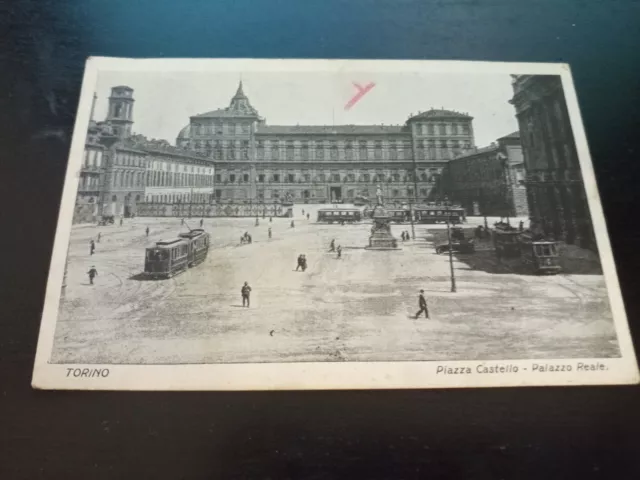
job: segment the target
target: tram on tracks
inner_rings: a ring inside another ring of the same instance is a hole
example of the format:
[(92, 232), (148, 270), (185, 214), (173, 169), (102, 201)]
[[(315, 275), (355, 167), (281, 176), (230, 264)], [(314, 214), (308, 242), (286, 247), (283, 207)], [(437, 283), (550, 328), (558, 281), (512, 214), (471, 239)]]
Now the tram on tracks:
[(362, 220), (362, 213), (360, 209), (354, 208), (327, 208), (318, 210), (317, 215), (317, 223), (327, 223), (331, 224), (336, 223), (354, 223)]
[(464, 208), (455, 206), (430, 206), (414, 206), (413, 209), (415, 217), (415, 222), (425, 224), (445, 223), (449, 222), (453, 224), (458, 224), (464, 222), (466, 218), (466, 216)]
[(495, 253), (498, 258), (515, 258), (520, 256), (520, 250), (519, 237), (521, 232), (516, 228), (505, 222), (497, 222), (494, 226), (492, 233)]
[(537, 234), (530, 231), (526, 231), (521, 233), (519, 237), (520, 255), (522, 263), (532, 268), (535, 273), (540, 274), (552, 275), (557, 274), (561, 271), (557, 242), (546, 239), (543, 235)]
[(396, 208), (390, 208), (386, 210), (391, 222), (400, 224), (410, 222), (410, 211), (406, 209)]
[(146, 248), (145, 257), (144, 274), (151, 278), (169, 278), (201, 263), (206, 259), (210, 244), (210, 236), (202, 229), (194, 229), (186, 233), (180, 233), (177, 238), (156, 242), (155, 246)]

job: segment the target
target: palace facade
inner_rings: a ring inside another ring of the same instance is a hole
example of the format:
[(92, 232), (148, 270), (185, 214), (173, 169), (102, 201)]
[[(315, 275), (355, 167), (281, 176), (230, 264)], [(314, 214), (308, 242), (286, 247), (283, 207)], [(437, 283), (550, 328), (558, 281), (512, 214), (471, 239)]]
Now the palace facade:
[(404, 125), (268, 125), (251, 104), (240, 83), (228, 107), (192, 116), (188, 125), (179, 132), (176, 141), (177, 147), (197, 152), (212, 160), (216, 165), (214, 197), (217, 202), (274, 202), (289, 196), (296, 202), (313, 203), (351, 201), (358, 196), (373, 198), (379, 185), (389, 201), (425, 201), (441, 194), (440, 175), (449, 160), (475, 147), (471, 116), (458, 112), (434, 109), (409, 117)]
[(525, 184), (527, 191), (531, 220), (541, 226), (547, 234), (565, 242), (587, 248), (597, 249), (580, 166), (560, 76), (542, 75), (522, 75), (513, 77), (514, 96), (511, 102), (515, 107), (520, 130), (526, 174)]

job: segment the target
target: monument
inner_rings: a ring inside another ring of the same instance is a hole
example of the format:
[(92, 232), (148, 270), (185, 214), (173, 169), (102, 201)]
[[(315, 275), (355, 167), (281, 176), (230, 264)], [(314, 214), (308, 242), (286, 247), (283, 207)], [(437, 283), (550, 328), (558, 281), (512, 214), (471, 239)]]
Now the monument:
[(376, 194), (377, 203), (373, 210), (372, 215), (373, 225), (371, 231), (371, 235), (369, 238), (369, 246), (365, 249), (378, 250), (398, 250), (397, 240), (396, 240), (391, 233), (390, 224), (390, 217), (383, 205), (383, 201), (381, 188), (378, 187)]

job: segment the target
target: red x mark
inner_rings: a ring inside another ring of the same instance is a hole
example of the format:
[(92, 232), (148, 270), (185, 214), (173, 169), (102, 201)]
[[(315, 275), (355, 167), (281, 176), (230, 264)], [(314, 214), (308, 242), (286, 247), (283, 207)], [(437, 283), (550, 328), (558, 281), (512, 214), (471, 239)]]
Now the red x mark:
[(376, 85), (372, 82), (363, 87), (360, 84), (353, 82), (353, 84), (358, 91), (354, 97), (350, 99), (348, 103), (345, 106), (345, 110), (349, 110), (352, 107), (367, 93)]

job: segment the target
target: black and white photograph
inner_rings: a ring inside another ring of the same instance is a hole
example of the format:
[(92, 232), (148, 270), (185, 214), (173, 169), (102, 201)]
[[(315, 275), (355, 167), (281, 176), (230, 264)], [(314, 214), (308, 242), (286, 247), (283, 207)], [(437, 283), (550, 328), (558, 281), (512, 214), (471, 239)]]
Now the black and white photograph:
[(90, 58), (85, 72), (52, 258), (33, 381), (35, 388), (162, 390), (344, 389), (609, 384), (637, 383), (638, 371), (570, 71), (566, 65), (415, 61), (301, 60), (145, 60)]

